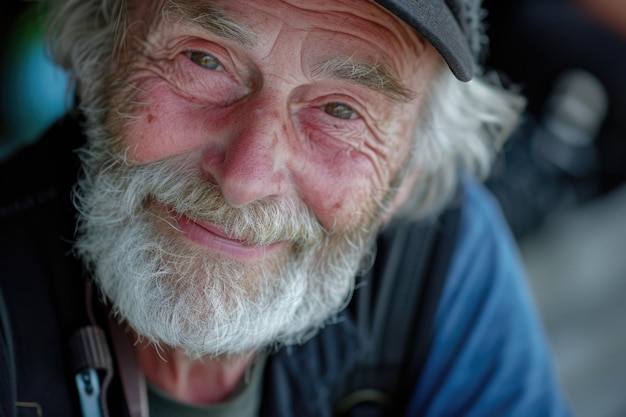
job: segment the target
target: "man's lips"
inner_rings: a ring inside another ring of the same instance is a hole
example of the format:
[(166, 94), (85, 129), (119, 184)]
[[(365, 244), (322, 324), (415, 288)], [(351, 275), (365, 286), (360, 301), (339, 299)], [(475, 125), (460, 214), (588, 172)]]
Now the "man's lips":
[(235, 238), (231, 236), (224, 230), (214, 225), (205, 222), (195, 221), (182, 214), (169, 210), (170, 214), (176, 225), (178, 230), (188, 239), (198, 244), (211, 251), (217, 252), (228, 257), (235, 258), (241, 260), (257, 260), (282, 246), (285, 242), (278, 242), (267, 245), (256, 245), (246, 242), (245, 238)]

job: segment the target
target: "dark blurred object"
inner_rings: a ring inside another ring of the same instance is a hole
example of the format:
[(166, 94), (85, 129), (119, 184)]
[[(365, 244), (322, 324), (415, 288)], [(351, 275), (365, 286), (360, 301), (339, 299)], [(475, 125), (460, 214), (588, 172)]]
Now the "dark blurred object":
[(515, 236), (520, 238), (541, 226), (546, 217), (562, 208), (575, 205), (591, 198), (599, 193), (598, 175), (599, 167), (595, 141), (606, 116), (608, 104), (606, 92), (600, 82), (592, 75), (583, 71), (570, 71), (559, 78), (550, 95), (545, 101), (544, 110), (537, 118), (529, 113), (511, 139), (502, 156), (494, 168), (492, 175), (487, 184), (499, 201)]
[(533, 137), (532, 142), (533, 149), (536, 159), (548, 161), (556, 168), (575, 180), (589, 178), (598, 170), (597, 154), (594, 143), (607, 114), (608, 106), (608, 99), (606, 91), (600, 82), (592, 75), (586, 72), (578, 70), (566, 73), (558, 81), (552, 93), (548, 98), (541, 119), (541, 124), (545, 131), (541, 138)]
[[(607, 89), (610, 104), (605, 122), (597, 137), (595, 148), (598, 156), (597, 180), (601, 187), (600, 192), (607, 192), (626, 181), (626, 95), (626, 31), (618, 32), (610, 25), (599, 19), (577, 0), (484, 0), (489, 14), (487, 18), (490, 49), (487, 66), (503, 71), (515, 84), (519, 85), (529, 100), (529, 112), (537, 118), (544, 109), (546, 100), (559, 76), (572, 69), (582, 69), (594, 75)], [(621, 26), (626, 29), (626, 20)]]

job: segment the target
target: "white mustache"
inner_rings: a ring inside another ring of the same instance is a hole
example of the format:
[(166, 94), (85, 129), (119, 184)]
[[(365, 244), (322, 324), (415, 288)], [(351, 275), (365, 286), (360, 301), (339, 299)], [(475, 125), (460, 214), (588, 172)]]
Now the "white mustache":
[(254, 201), (243, 207), (235, 208), (228, 204), (219, 186), (204, 179), (196, 166), (188, 160), (189, 156), (172, 158), (141, 166), (133, 166), (125, 164), (120, 168), (126, 171), (121, 174), (128, 183), (128, 187), (136, 189), (135, 198), (141, 198), (141, 202), (135, 200), (131, 203), (137, 210), (137, 203), (143, 210), (153, 202), (158, 202), (166, 208), (197, 222), (206, 222), (224, 230), (231, 237), (244, 240), (247, 245), (266, 245), (280, 241), (290, 241), (297, 247), (304, 247), (319, 242), (323, 236), (330, 233), (317, 219), (310, 209), (303, 202), (292, 199), (269, 199)]

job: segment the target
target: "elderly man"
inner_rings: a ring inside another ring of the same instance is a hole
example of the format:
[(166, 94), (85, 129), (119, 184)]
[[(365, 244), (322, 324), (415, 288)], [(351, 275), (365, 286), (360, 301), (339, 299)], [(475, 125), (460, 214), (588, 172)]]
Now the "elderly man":
[[(40, 411), (45, 415), (213, 416), (450, 415), (503, 416), (568, 415), (554, 381), (542, 336), (528, 301), (519, 264), (496, 208), (471, 176), (484, 174), (502, 138), (511, 130), (523, 101), (474, 77), (483, 40), (479, 6), (474, 1), (268, 0), (61, 0), (53, 4), (50, 50), (75, 80), (79, 108), (51, 130), (41, 142), (2, 167), (7, 191), (2, 204), (3, 324), (6, 413)], [(386, 298), (381, 294), (413, 283), (426, 289), (398, 307), (402, 294)], [(432, 305), (413, 318), (414, 304)], [(416, 272), (420, 263), (431, 264), (422, 277)], [(409, 354), (389, 359), (396, 346)], [(72, 152), (78, 148), (81, 172)], [(373, 308), (388, 307), (386, 316)]]

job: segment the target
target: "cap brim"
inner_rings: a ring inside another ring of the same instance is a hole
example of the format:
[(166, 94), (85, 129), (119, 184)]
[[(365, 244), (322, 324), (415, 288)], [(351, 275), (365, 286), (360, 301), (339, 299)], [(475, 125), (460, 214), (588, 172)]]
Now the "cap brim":
[(444, 59), (455, 76), (462, 81), (468, 81), (473, 78), (475, 69), (474, 59), (465, 36), (455, 17), (443, 0), (376, 0), (376, 2), (407, 23), (434, 46)]

